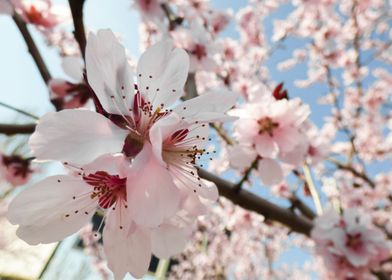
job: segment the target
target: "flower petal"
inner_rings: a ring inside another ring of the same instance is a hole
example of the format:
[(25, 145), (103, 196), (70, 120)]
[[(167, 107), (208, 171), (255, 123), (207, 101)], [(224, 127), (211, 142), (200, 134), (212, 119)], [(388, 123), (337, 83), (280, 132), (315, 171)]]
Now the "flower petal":
[[(116, 279), (122, 280), (128, 271), (133, 277), (140, 278), (147, 273), (151, 257), (150, 235), (148, 231), (142, 229), (133, 224), (129, 227), (120, 229), (116, 221), (113, 224), (111, 220), (118, 220), (114, 216), (115, 215), (112, 211), (108, 217), (104, 230), (103, 235), (104, 250), (108, 263), (108, 267), (113, 271), (115, 280)], [(124, 214), (123, 219), (130, 223), (129, 217), (124, 210), (121, 214)]]
[(42, 117), (29, 141), (30, 146), (35, 156), (40, 160), (57, 160), (75, 163), (76, 164), (84, 164), (90, 162), (102, 154), (121, 152), (127, 131), (119, 128), (113, 124), (110, 120), (99, 114), (88, 110), (65, 110), (55, 113), (49, 113)]
[(69, 56), (62, 59), (62, 67), (65, 73), (75, 81), (73, 82), (79, 82), (83, 80), (83, 66), (81, 62), (81, 58), (74, 56)]
[(168, 259), (172, 256), (181, 252), (184, 248), (189, 238), (190, 230), (186, 227), (177, 227), (173, 225), (169, 224), (165, 224), (151, 231), (151, 242), (152, 250), (153, 254), (159, 258)]
[(81, 179), (70, 176), (51, 176), (31, 187), (24, 190), (16, 196), (9, 206), (7, 217), (12, 224), (19, 224), (17, 235), (31, 245), (42, 243), (50, 243), (59, 241), (74, 233), (89, 221), (95, 212), (96, 204), (92, 203), (90, 196), (84, 195), (91, 190)]
[(257, 152), (261, 157), (265, 157), (274, 158), (278, 155), (279, 150), (279, 146), (278, 145), (273, 138), (268, 135), (264, 134), (263, 134), (256, 136), (255, 144), (255, 148)]
[(148, 227), (154, 227), (160, 225), (165, 218), (170, 218), (178, 211), (180, 199), (179, 191), (175, 185), (169, 172), (154, 155), (150, 144), (145, 143), (143, 149), (140, 154), (136, 157), (127, 179), (127, 196), (128, 206), (132, 217), (137, 224)]
[(174, 103), (182, 94), (184, 85), (187, 78), (189, 66), (189, 57), (183, 49), (173, 49), (173, 45), (172, 41), (166, 39), (150, 47), (141, 57), (137, 67), (138, 85), (141, 93), (147, 95), (149, 100), (153, 103), (154, 109), (162, 104), (167, 107)]
[(127, 115), (132, 107), (134, 94), (133, 75), (132, 71), (127, 59), (125, 49), (119, 42), (111, 30), (106, 29), (97, 31), (97, 35), (90, 33), (87, 41), (86, 50), (86, 68), (88, 81), (98, 98), (101, 104), (106, 111), (113, 114), (122, 114)]
[(219, 91), (207, 93), (192, 99), (186, 101), (177, 106), (174, 110), (178, 115), (184, 118), (188, 122), (200, 121), (201, 122), (226, 121), (229, 121), (237, 119), (236, 117), (232, 117), (225, 114), (226, 111), (235, 105), (238, 95), (230, 91), (224, 90)]
[(162, 149), (163, 141), (167, 138), (173, 133), (177, 130), (182, 128), (181, 125), (181, 120), (177, 114), (172, 113), (172, 114), (162, 118), (155, 123), (151, 128), (149, 132), (150, 139), (152, 146), (154, 152), (157, 159), (159, 159), (163, 164), (162, 153)]
[(278, 162), (272, 159), (266, 158), (264, 158), (258, 161), (258, 171), (260, 175), (261, 179), (264, 184), (264, 185), (268, 186), (276, 184), (282, 181), (283, 177), (283, 172), (281, 167)]

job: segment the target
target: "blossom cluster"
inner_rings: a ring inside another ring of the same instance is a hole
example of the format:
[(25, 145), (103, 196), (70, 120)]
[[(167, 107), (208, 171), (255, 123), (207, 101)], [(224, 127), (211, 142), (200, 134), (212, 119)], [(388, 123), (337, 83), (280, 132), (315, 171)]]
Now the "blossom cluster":
[(136, 69), (137, 83), (135, 84), (132, 74), (133, 70), (127, 60), (124, 48), (110, 30), (100, 30), (96, 34), (90, 33), (86, 49), (86, 69), (88, 82), (99, 102), (98, 112), (85, 109), (67, 109), (54, 113), (49, 113), (42, 117), (29, 141), (34, 156), (39, 160), (60, 160), (69, 171), (69, 175), (51, 176), (18, 194), (10, 204), (8, 217), (11, 222), (19, 225), (17, 235), (30, 244), (48, 243), (58, 241), (75, 232), (88, 222), (97, 209), (105, 211), (105, 224), (103, 232), (104, 248), (109, 267), (117, 279), (121, 279), (128, 272), (139, 278), (146, 273), (152, 253), (161, 258), (167, 258), (183, 249), (188, 238), (189, 229), (196, 217), (206, 212), (203, 200), (216, 201), (218, 194), (215, 185), (206, 184), (198, 175), (196, 162), (206, 151), (203, 147), (208, 138), (208, 121), (223, 121), (233, 119), (223, 113), (235, 104), (236, 95), (212, 92), (174, 106), (174, 102), (182, 95), (189, 68), (189, 60), (184, 50), (175, 48), (170, 40), (165, 40), (149, 48), (141, 57)]

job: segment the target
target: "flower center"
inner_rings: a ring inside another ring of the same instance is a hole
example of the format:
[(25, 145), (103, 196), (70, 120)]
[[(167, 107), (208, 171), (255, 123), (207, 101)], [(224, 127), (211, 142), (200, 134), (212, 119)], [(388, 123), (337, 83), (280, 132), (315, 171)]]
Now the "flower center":
[(16, 176), (21, 176), (22, 178), (26, 178), (29, 174), (33, 172), (33, 171), (30, 167), (30, 160), (28, 159), (24, 159), (20, 156), (16, 155), (6, 156), (4, 154), (1, 158), (4, 165), (11, 170), (13, 170), (13, 175)]
[(355, 234), (347, 234), (346, 237), (346, 246), (352, 249), (357, 251), (358, 250), (361, 248), (363, 243), (361, 237), (361, 233), (357, 233)]
[(196, 56), (198, 60), (200, 60), (205, 57), (207, 56), (207, 54), (205, 46), (200, 44), (196, 44), (194, 48), (191, 53)]
[(117, 201), (120, 199), (126, 200), (126, 182), (127, 178), (120, 178), (119, 175), (111, 175), (104, 171), (97, 171), (97, 172), (90, 174), (86, 176), (83, 176), (83, 180), (88, 184), (94, 187), (92, 192), (90, 196), (92, 200), (93, 199), (97, 198), (99, 199), (98, 203), (100, 207), (106, 209), (110, 207)]
[(270, 118), (268, 117), (266, 117), (259, 120), (258, 119), (259, 129), (259, 134), (267, 133), (270, 137), (273, 137), (273, 132), (278, 126), (279, 128), (279, 123), (275, 122)]
[(38, 24), (42, 21), (42, 15), (40, 11), (39, 12), (33, 4), (27, 12), (26, 10), (26, 15), (30, 22)]

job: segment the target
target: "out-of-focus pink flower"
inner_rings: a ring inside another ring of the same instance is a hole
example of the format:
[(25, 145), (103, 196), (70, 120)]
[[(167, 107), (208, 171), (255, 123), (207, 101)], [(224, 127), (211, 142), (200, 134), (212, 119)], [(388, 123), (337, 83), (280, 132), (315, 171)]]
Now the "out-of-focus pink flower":
[(57, 5), (53, 6), (50, 0), (38, 0), (34, 1), (28, 0), (12, 0), (12, 4), (14, 5), (15, 9), (23, 18), (27, 22), (35, 25), (42, 28), (47, 29), (52, 29), (60, 23), (66, 20), (69, 16), (69, 10), (64, 6)]
[(30, 179), (34, 169), (31, 169), (31, 159), (25, 159), (18, 155), (12, 155), (8, 156), (3, 154), (0, 157), (0, 176), (4, 179), (14, 187), (26, 184)]
[(134, 2), (132, 6), (140, 12), (143, 20), (146, 21), (150, 21), (158, 23), (160, 21), (162, 21), (165, 16), (164, 12), (161, 6), (163, 2), (162, 0), (133, 0)]
[(12, 15), (14, 10), (12, 5), (10, 1), (8, 0), (0, 0), (0, 15), (3, 14), (8, 15)]
[(321, 216), (316, 219), (314, 228), (311, 233), (312, 237), (316, 242), (317, 250), (324, 258), (326, 264), (338, 279), (356, 278), (363, 279), (362, 277), (370, 273), (371, 269), (376, 267), (389, 256), (391, 247), (383, 232), (372, 224), (370, 217), (352, 208), (344, 210), (343, 216), (331, 209), (327, 211)]
[(290, 100), (273, 100), (273, 98), (266, 97), (254, 102), (246, 104), (242, 107), (233, 111), (233, 114), (241, 118), (235, 124), (235, 135), (239, 141), (250, 146), (254, 146), (256, 150), (261, 157), (268, 157), (273, 158), (277, 157), (280, 152), (289, 152), (294, 149), (296, 145), (306, 140), (300, 130), (300, 127), (310, 114), (309, 106), (303, 104), (298, 98)]
[(217, 65), (215, 61), (212, 56), (216, 53), (216, 47), (213, 42), (209, 35), (208, 31), (197, 21), (193, 21), (190, 25), (190, 29), (178, 28), (171, 33), (172, 38), (173, 37), (175, 45), (188, 51), (190, 58), (190, 72), (195, 72), (199, 70), (210, 71), (217, 71)]
[(62, 63), (63, 69), (73, 81), (69, 81), (62, 79), (53, 79), (49, 81), (48, 86), (51, 92), (51, 101), (56, 107), (57, 111), (64, 109), (70, 109), (82, 107), (90, 99), (91, 95), (88, 87), (83, 80), (83, 67), (81, 64), (80, 58), (76, 57), (65, 57)]

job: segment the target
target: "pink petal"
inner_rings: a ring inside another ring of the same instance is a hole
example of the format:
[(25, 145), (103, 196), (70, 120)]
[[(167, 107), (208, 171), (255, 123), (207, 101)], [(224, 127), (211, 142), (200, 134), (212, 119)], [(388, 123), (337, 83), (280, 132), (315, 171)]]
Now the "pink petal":
[[(151, 249), (149, 232), (140, 228), (134, 224), (127, 228), (120, 229), (118, 226), (109, 226), (105, 225), (103, 236), (104, 250), (108, 263), (108, 267), (113, 271), (115, 279), (122, 280), (128, 272), (135, 278), (140, 278), (147, 273), (151, 257)], [(124, 215), (124, 219), (128, 218)], [(112, 217), (108, 217), (109, 221)], [(129, 219), (128, 222), (132, 222)]]
[(177, 114), (173, 113), (159, 120), (152, 126), (149, 132), (150, 139), (155, 157), (161, 161), (164, 164), (162, 157), (162, 145), (165, 139), (169, 137), (173, 133), (178, 130), (182, 128), (181, 124), (181, 120)]
[(44, 160), (57, 160), (75, 163), (76, 164), (84, 164), (90, 162), (102, 154), (121, 152), (127, 131), (119, 128), (106, 118), (100, 114), (87, 110), (65, 110), (55, 113), (49, 113), (43, 116), (37, 125), (36, 130), (30, 138), (29, 143), (32, 150), (37, 159)]
[(127, 179), (127, 199), (130, 212), (132, 217), (136, 223), (144, 226), (151, 227), (157, 226), (161, 224), (165, 218), (170, 218), (178, 211), (180, 199), (179, 191), (175, 185), (169, 172), (165, 166), (162, 166), (160, 161), (155, 157), (150, 144), (145, 143), (142, 151), (135, 160)]
[(59, 241), (74, 233), (89, 221), (94, 213), (96, 205), (92, 202), (90, 197), (84, 194), (89, 192), (90, 188), (80, 179), (69, 176), (51, 176), (31, 187), (26, 189), (17, 195), (11, 203), (8, 210), (7, 217), (11, 223), (19, 225), (17, 235), (31, 245), (42, 243), (50, 243)]
[(268, 186), (280, 183), (283, 179), (283, 172), (281, 167), (277, 161), (268, 158), (264, 158), (258, 161), (258, 171), (262, 181), (264, 185)]
[(165, 224), (151, 231), (151, 242), (152, 250), (153, 254), (159, 258), (168, 259), (172, 256), (181, 252), (184, 248), (189, 238), (190, 232), (189, 228), (178, 227), (169, 224)]
[(275, 138), (270, 137), (269, 135), (264, 134), (256, 136), (255, 144), (255, 148), (258, 154), (262, 157), (275, 158), (277, 155), (279, 151), (279, 147), (275, 141)]

